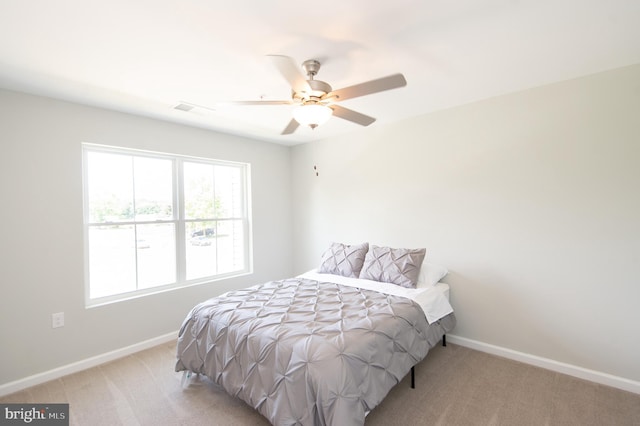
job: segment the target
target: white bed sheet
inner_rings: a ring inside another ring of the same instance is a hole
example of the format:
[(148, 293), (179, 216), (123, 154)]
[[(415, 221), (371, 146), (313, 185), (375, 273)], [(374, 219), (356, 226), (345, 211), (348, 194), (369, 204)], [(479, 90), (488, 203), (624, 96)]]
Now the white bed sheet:
[(323, 273), (318, 273), (316, 269), (303, 273), (298, 277), (328, 282), (382, 292), (383, 293), (412, 299), (421, 306), (429, 324), (437, 321), (447, 315), (453, 312), (453, 309), (449, 303), (448, 297), (449, 293), (449, 286), (443, 283), (439, 283), (434, 286), (416, 289), (410, 288), (405, 288), (394, 284), (356, 278), (352, 278), (336, 275)]
[(443, 293), (448, 301), (450, 301), (450, 287), (447, 283), (441, 282), (439, 282), (434, 285), (434, 289), (435, 288)]

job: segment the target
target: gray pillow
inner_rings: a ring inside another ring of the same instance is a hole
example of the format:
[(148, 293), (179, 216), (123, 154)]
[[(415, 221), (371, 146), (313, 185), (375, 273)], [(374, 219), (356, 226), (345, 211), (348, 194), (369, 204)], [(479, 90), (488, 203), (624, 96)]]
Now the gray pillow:
[(327, 273), (349, 277), (358, 278), (364, 262), (365, 256), (368, 250), (369, 244), (365, 243), (354, 245), (348, 245), (333, 242), (327, 251), (323, 254), (321, 264), (317, 271), (321, 273)]
[(397, 249), (386, 247), (379, 247), (372, 244), (366, 255), (363, 267), (361, 272), (359, 278), (396, 284), (408, 288), (415, 288), (419, 277), (420, 268), (423, 262), (426, 252), (425, 248), (419, 249)]

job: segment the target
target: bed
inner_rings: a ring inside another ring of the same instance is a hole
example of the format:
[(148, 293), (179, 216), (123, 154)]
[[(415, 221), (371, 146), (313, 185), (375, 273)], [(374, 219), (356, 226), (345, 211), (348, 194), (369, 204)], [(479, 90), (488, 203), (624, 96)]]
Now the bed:
[(405, 288), (394, 284), (319, 272), (314, 270), (293, 278), (270, 282), (223, 294), (195, 306), (184, 320), (178, 337), (176, 370), (205, 375), (231, 395), (239, 398), (258, 411), (274, 425), (362, 425), (367, 414), (382, 401), (389, 391), (455, 326), (456, 320), (448, 299), (448, 286), (440, 284), (423, 288)]

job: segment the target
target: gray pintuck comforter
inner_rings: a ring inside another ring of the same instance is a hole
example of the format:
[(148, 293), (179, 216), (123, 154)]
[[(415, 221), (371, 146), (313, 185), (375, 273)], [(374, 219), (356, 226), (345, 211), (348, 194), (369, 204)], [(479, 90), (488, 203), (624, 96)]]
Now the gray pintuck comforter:
[[(347, 286), (298, 278), (268, 283), (229, 293), (202, 303), (193, 308), (182, 325), (178, 342), (176, 371), (187, 370), (205, 375), (221, 386), (230, 394), (242, 399), (276, 425), (363, 425), (366, 414), (380, 403), (390, 389), (402, 379), (414, 365), (423, 359), (435, 342), (422, 309), (413, 300)], [(451, 313), (451, 326), (456, 323)]]

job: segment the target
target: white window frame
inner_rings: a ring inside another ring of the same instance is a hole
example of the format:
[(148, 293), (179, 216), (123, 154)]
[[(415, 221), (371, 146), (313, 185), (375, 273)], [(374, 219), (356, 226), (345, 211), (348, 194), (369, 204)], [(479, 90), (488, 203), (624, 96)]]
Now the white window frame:
[[(85, 306), (88, 308), (192, 286), (249, 274), (253, 271), (251, 220), (250, 185), (250, 163), (245, 163), (141, 150), (88, 143), (82, 143), (83, 164), (83, 201)], [(100, 152), (171, 160), (173, 164), (173, 218), (164, 220), (143, 221), (134, 219), (130, 221), (117, 222), (121, 225), (135, 225), (173, 223), (175, 227), (176, 282), (170, 284), (147, 288), (94, 298), (90, 298), (90, 274), (89, 231), (91, 227), (103, 225), (110, 222), (90, 223), (88, 176), (88, 165), (87, 156), (89, 152)], [(231, 272), (218, 274), (191, 280), (186, 280), (186, 252), (185, 223), (197, 221), (201, 219), (185, 219), (183, 184), (183, 165), (186, 162), (237, 167), (241, 172), (242, 186), (241, 216), (220, 218), (215, 220), (241, 220), (243, 224), (243, 244), (244, 268)]]

